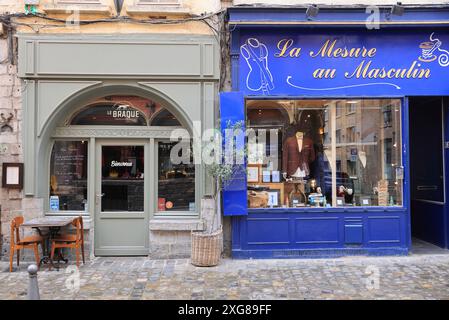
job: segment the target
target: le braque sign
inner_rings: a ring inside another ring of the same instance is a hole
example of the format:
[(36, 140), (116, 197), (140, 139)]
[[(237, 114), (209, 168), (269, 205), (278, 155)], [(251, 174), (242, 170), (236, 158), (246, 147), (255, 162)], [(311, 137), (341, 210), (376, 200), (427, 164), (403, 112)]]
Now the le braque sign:
[(449, 84), (446, 80), (449, 76), (449, 33), (441, 31), (410, 33), (390, 30), (384, 31), (368, 31), (360, 32), (340, 30), (330, 35), (322, 32), (309, 30), (300, 32), (271, 33), (262, 31), (241, 33), (239, 69), (239, 90), (251, 95), (343, 96), (347, 95), (370, 96), (390, 96), (445, 94), (449, 94)]
[(130, 103), (116, 103), (110, 108), (112, 109), (107, 111), (107, 115), (119, 120), (124, 119), (133, 119), (138, 118), (142, 115), (141, 114), (138, 109), (137, 111)]

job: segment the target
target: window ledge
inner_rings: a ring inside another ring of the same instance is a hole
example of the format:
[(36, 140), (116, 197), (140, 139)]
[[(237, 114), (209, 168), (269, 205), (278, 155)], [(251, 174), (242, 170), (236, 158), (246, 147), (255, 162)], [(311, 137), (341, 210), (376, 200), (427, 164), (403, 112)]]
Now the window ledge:
[(203, 231), (205, 228), (204, 220), (200, 219), (179, 220), (159, 219), (150, 220), (150, 230), (153, 231)]
[(172, 6), (156, 5), (142, 4), (140, 5), (132, 5), (127, 7), (126, 12), (131, 15), (133, 14), (136, 15), (160, 14), (163, 15), (181, 15), (183, 16), (190, 15), (190, 11), (188, 8), (180, 6)]
[(82, 14), (88, 14), (90, 13), (107, 15), (108, 16), (112, 16), (112, 10), (110, 6), (98, 4), (84, 4), (80, 5), (70, 4), (58, 4), (56, 5), (48, 5), (44, 6), (43, 11), (50, 13), (61, 13), (70, 14), (71, 11), (78, 10)]

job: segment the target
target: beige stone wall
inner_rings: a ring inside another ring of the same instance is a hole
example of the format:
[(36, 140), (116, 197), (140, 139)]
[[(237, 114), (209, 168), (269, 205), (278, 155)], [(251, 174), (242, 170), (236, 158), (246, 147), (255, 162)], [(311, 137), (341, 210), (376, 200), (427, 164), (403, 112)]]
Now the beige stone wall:
[(11, 13), (21, 12), (23, 10), (24, 4), (24, 0), (0, 0), (0, 13), (10, 12)]
[[(1, 179), (1, 167), (3, 162), (23, 162), (22, 137), (22, 123), (21, 94), (23, 86), (17, 75), (17, 66), (12, 64), (9, 58), (9, 39), (4, 37), (0, 39), (0, 112), (1, 116), (0, 123), (0, 181)], [(23, 194), (21, 190), (0, 188), (1, 221), (1, 240), (3, 244), (1, 252), (3, 252), (9, 244), (9, 235), (10, 221), (12, 217), (23, 214), (22, 203)], [(9, 122), (5, 122), (4, 118), (9, 118), (13, 117)]]

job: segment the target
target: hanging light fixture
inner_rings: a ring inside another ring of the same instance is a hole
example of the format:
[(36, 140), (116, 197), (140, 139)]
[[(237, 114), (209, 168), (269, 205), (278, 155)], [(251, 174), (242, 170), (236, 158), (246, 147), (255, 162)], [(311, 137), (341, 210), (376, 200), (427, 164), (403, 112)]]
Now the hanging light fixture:
[(401, 16), (403, 15), (405, 10), (401, 2), (397, 2), (397, 4), (393, 5), (390, 12), (391, 15)]

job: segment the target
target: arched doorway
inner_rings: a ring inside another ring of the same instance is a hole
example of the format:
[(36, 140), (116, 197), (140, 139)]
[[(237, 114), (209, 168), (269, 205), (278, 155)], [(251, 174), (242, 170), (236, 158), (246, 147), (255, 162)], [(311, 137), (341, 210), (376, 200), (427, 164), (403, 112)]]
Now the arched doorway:
[(137, 95), (116, 95), (113, 94), (92, 99), (65, 116), (61, 122), (65, 125), (56, 129), (51, 150), (48, 194), (50, 212), (80, 213), (89, 211), (94, 213), (94, 255), (147, 255), (149, 250), (149, 217), (194, 216), (197, 212), (196, 168), (192, 156), (181, 155), (181, 161), (173, 161), (171, 152), (178, 142), (169, 140), (172, 130), (183, 128), (184, 121), (180, 120), (173, 114), (174, 108), (168, 104)]

